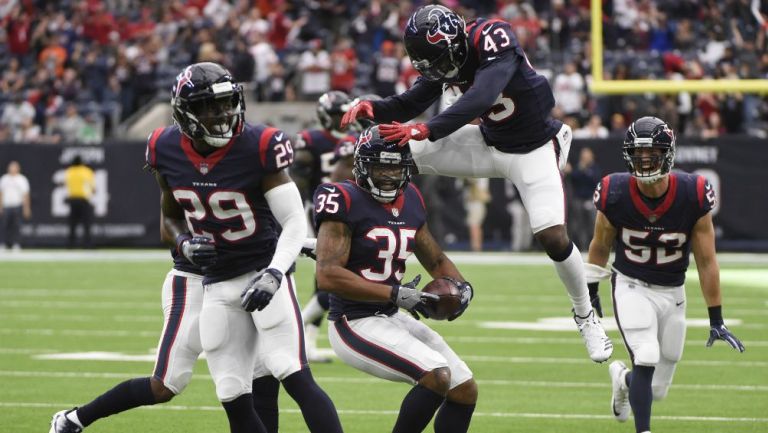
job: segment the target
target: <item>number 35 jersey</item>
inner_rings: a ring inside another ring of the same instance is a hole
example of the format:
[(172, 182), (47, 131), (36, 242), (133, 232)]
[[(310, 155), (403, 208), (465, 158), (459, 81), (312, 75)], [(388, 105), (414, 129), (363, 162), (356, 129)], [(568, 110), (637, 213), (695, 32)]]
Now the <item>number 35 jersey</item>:
[(293, 151), (290, 142), (282, 131), (272, 127), (245, 124), (240, 134), (223, 147), (206, 156), (200, 155), (194, 148), (191, 141), (175, 126), (156, 129), (149, 137), (146, 152), (146, 163), (162, 176), (169, 186), (177, 203), (183, 208), (189, 231), (195, 235), (208, 237), (215, 241), (218, 259), (216, 264), (205, 270), (205, 284), (223, 281), (254, 270), (266, 267), (272, 259), (278, 236), (278, 225), (262, 192), (263, 176), (283, 170), (293, 162)]
[[(351, 181), (321, 184), (316, 190), (314, 196), (314, 210), (315, 226), (318, 231), (323, 221), (338, 221), (346, 224), (351, 231), (351, 244), (346, 268), (363, 278), (373, 282), (391, 285), (400, 283), (405, 272), (407, 258), (413, 253), (415, 246), (415, 235), (425, 222), (426, 214), (423, 198), (417, 188), (412, 184), (390, 204), (383, 204), (377, 201), (366, 191)], [(397, 306), (390, 302), (369, 302), (349, 300), (337, 295), (331, 294), (329, 320), (335, 321), (345, 315), (350, 320), (381, 314), (391, 315), (397, 312)]]
[(594, 203), (597, 209), (604, 214), (617, 231), (614, 247), (615, 255), (614, 268), (623, 274), (649, 283), (666, 286), (678, 286), (683, 284), (689, 263), (691, 233), (696, 222), (715, 206), (715, 193), (710, 183), (702, 176), (677, 171), (670, 174), (668, 189), (664, 196), (652, 200), (642, 196), (634, 178), (627, 173), (614, 174), (604, 177), (597, 186), (594, 196)]

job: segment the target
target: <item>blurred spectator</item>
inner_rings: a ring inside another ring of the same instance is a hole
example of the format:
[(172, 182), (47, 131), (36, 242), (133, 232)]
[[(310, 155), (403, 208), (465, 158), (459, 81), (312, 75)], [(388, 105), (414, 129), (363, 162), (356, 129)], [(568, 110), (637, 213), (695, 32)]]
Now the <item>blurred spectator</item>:
[(2, 222), (2, 227), (4, 243), (4, 247), (16, 251), (20, 250), (20, 230), (22, 220), (27, 220), (31, 217), (30, 186), (27, 178), (21, 172), (20, 164), (16, 161), (12, 161), (8, 164), (7, 173), (0, 177), (0, 219)]
[(569, 162), (566, 166), (565, 173), (569, 180), (572, 192), (569, 198), (569, 213), (568, 230), (571, 238), (580, 250), (587, 250), (591, 241), (596, 213), (592, 200), (595, 189), (601, 178), (601, 171), (594, 158), (593, 150), (587, 146), (580, 150), (578, 164), (573, 168)]
[(374, 57), (374, 62), (372, 82), (374, 93), (384, 97), (390, 96), (395, 94), (395, 87), (400, 75), (400, 59), (402, 56), (402, 47), (400, 43), (396, 44), (386, 39), (381, 45), (380, 51)]
[(608, 137), (609, 133), (608, 129), (602, 125), (602, 121), (600, 115), (594, 114), (589, 119), (588, 123), (584, 127), (573, 130), (573, 137), (577, 139), (591, 139), (598, 138), (602, 139)]
[(70, 103), (66, 106), (65, 111), (63, 116), (55, 120), (48, 134), (51, 135), (58, 136), (59, 140), (64, 143), (75, 143), (79, 141), (80, 135), (85, 126), (85, 120), (81, 117), (75, 104)]
[(301, 72), (300, 83), (301, 81), (301, 99), (307, 101), (315, 101), (324, 93), (330, 89), (330, 70), (331, 66), (329, 54), (322, 46), (322, 41), (319, 39), (314, 39), (309, 42), (309, 49), (302, 53), (299, 62), (299, 69)]
[(55, 77), (61, 77), (64, 69), (64, 65), (68, 57), (68, 51), (63, 47), (58, 38), (51, 36), (48, 40), (46, 47), (40, 53), (38, 59), (39, 64), (46, 69)]
[(616, 136), (624, 136), (626, 132), (627, 126), (625, 119), (623, 115), (619, 113), (615, 113), (611, 115), (611, 123), (610, 128), (609, 135)]
[(251, 55), (255, 62), (254, 70), (255, 78), (255, 97), (256, 101), (273, 100), (267, 96), (274, 93), (271, 88), (270, 77), (274, 75), (275, 65), (279, 63), (279, 59), (272, 46), (266, 40), (263, 34), (258, 33), (252, 33), (250, 37), (251, 45), (249, 49)]
[(576, 64), (572, 62), (565, 63), (563, 72), (557, 75), (554, 81), (553, 90), (556, 103), (562, 110), (565, 115), (578, 115), (584, 107), (585, 99), (585, 83), (583, 77), (577, 72)]
[(74, 157), (71, 164), (65, 171), (65, 181), (67, 192), (67, 202), (70, 209), (68, 219), (69, 230), (68, 243), (68, 248), (74, 248), (77, 236), (77, 229), (81, 224), (83, 227), (83, 245), (86, 249), (91, 247), (91, 226), (93, 210), (90, 201), (95, 189), (95, 176), (93, 170), (82, 162), (80, 155)]
[(27, 125), (33, 121), (35, 116), (35, 110), (32, 104), (31, 104), (26, 100), (21, 92), (18, 92), (13, 94), (11, 101), (4, 106), (2, 117), (0, 117), (0, 123), (7, 126), (11, 137), (16, 137), (19, 130), (21, 130), (23, 125)]
[(486, 216), (486, 208), (491, 199), (489, 188), (489, 180), (485, 178), (470, 178), (464, 180), (464, 203), (466, 214), (466, 218), (465, 222), (469, 232), (471, 251), (479, 252), (483, 250), (483, 231), (482, 227)]
[(355, 73), (357, 66), (357, 55), (352, 47), (352, 43), (349, 38), (343, 37), (338, 40), (331, 54), (331, 62), (332, 66), (331, 79), (331, 89), (341, 91), (350, 94), (355, 86)]

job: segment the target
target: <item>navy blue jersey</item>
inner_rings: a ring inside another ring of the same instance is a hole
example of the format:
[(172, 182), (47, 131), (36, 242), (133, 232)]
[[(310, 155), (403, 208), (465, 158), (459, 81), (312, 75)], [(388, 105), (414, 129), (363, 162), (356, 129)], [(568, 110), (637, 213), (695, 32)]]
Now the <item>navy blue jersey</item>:
[[(337, 221), (345, 223), (350, 227), (352, 240), (346, 268), (367, 280), (388, 285), (400, 283), (406, 268), (406, 260), (414, 251), (416, 233), (425, 222), (426, 214), (423, 198), (417, 188), (411, 184), (392, 204), (382, 204), (377, 201), (365, 190), (356, 185), (352, 180), (338, 183), (326, 183), (317, 188), (314, 195), (314, 210), (315, 226), (318, 231), (323, 221)], [(346, 299), (338, 295), (331, 294), (329, 320), (336, 320), (346, 315), (349, 320), (380, 314), (392, 315), (399, 309), (393, 302), (366, 302)]]
[(334, 165), (337, 160), (335, 153), (336, 148), (342, 143), (351, 143), (354, 147), (355, 137), (351, 135), (341, 138), (337, 138), (324, 129), (311, 129), (301, 131), (298, 136), (295, 150), (305, 150), (311, 153), (313, 157), (313, 164), (311, 168), (311, 173), (309, 181), (309, 192), (314, 192), (317, 187), (322, 183), (330, 181), (330, 176), (334, 169)]
[(669, 178), (669, 187), (665, 195), (654, 202), (642, 196), (634, 178), (628, 173), (614, 174), (604, 177), (597, 186), (594, 196), (594, 202), (597, 209), (604, 214), (617, 231), (614, 247), (615, 253), (614, 268), (623, 274), (649, 283), (666, 286), (678, 286), (684, 283), (691, 248), (690, 239), (693, 228), (697, 221), (714, 207), (716, 198), (711, 185), (704, 177), (682, 172), (672, 172)]
[(265, 175), (278, 172), (291, 165), (293, 161), (293, 152), (290, 142), (282, 131), (262, 125), (250, 125), (246, 124), (239, 136), (207, 156), (202, 156), (194, 149), (191, 141), (175, 126), (159, 128), (149, 136), (145, 162), (163, 177), (171, 189), (174, 198), (184, 210), (188, 230), (195, 235), (209, 237), (215, 241), (218, 257), (217, 264), (206, 269), (204, 284), (226, 280), (253, 270), (264, 268), (270, 263), (276, 247), (278, 226), (262, 191), (262, 180)]
[(481, 131), (487, 143), (505, 153), (526, 153), (543, 145), (553, 138), (562, 126), (562, 122), (550, 117), (550, 113), (555, 104), (552, 90), (546, 78), (533, 69), (508, 23), (500, 20), (488, 20), (481, 18), (467, 25), (469, 48), (466, 61), (456, 77), (442, 81), (431, 81), (421, 78), (408, 90), (402, 94), (389, 97), (381, 101), (372, 101), (376, 120), (380, 122), (407, 121), (422, 113), (441, 96), (444, 85), (457, 86), (465, 93), (456, 103), (427, 122), (431, 140), (436, 140), (446, 136), (479, 117), (481, 121)]

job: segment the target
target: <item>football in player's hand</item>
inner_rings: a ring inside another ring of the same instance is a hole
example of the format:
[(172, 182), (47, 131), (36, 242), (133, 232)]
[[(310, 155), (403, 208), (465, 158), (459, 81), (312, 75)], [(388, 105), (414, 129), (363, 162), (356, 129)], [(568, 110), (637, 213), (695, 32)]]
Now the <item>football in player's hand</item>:
[(459, 288), (456, 282), (449, 278), (438, 278), (427, 284), (421, 291), (437, 295), (440, 299), (436, 301), (430, 300), (426, 300), (425, 309), (428, 314), (430, 319), (441, 320), (447, 320), (451, 315), (457, 311), (461, 304), (461, 296)]

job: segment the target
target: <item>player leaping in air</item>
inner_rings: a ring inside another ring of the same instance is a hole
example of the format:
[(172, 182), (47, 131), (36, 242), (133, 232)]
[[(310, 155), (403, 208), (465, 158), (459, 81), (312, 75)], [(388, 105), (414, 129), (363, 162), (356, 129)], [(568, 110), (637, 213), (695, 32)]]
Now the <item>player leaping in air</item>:
[[(380, 101), (363, 101), (351, 108), (342, 120), (342, 127), (360, 117), (374, 118), (378, 122), (393, 122), (379, 126), (385, 140), (397, 140), (401, 146), (409, 143), (419, 173), (472, 178), (507, 178), (517, 187), (529, 216), (534, 235), (552, 260), (573, 304), (574, 318), (592, 360), (602, 362), (610, 358), (613, 347), (591, 305), (580, 252), (567, 235), (565, 227), (565, 197), (561, 177), (572, 139), (571, 128), (549, 116), (555, 101), (548, 81), (531, 67), (508, 22), (478, 18), (465, 27), (464, 20), (450, 9), (436, 4), (417, 9), (406, 23), (404, 43), (412, 63), (421, 76), (409, 90)], [(425, 123), (398, 124), (420, 115), (441, 96), (444, 86), (458, 86), (464, 94), (450, 107)], [(477, 117), (481, 119), (480, 125), (468, 124)]]

